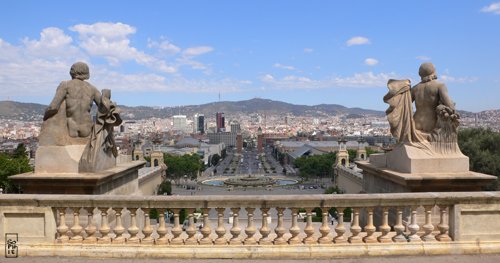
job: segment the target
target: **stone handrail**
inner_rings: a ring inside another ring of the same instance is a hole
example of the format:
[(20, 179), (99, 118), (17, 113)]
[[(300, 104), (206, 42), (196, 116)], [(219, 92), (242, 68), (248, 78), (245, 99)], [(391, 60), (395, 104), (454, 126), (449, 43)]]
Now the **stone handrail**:
[[(21, 224), (24, 216), (35, 222), (31, 214), (47, 213), (43, 219), (45, 226), (46, 243), (67, 244), (125, 244), (178, 245), (234, 245), (251, 246), (284, 245), (344, 244), (353, 246), (357, 243), (377, 243), (452, 242), (467, 240), (489, 240), (500, 241), (500, 234), (496, 227), (469, 224), (476, 219), (497, 221), (500, 217), (500, 192), (461, 192), (457, 193), (405, 193), (383, 194), (303, 195), (214, 196), (156, 196), (50, 195), (0, 195), (0, 221), (11, 220), (2, 222), (6, 233), (11, 225), (15, 229), (22, 229), (11, 222)], [(152, 225), (149, 216), (150, 209), (157, 209), (159, 216), (159, 225)], [(179, 219), (181, 208), (188, 211), (187, 228), (183, 229)], [(321, 207), (321, 223), (313, 224), (313, 208)], [(329, 208), (337, 208), (338, 220), (330, 226)], [(203, 224), (198, 228), (193, 221), (195, 211), (200, 211)], [(167, 226), (164, 215), (168, 211), (173, 214), (173, 226)], [(351, 222), (344, 222), (344, 212), (347, 207), (351, 209)], [(270, 225), (267, 221), (272, 211), (276, 216), (276, 225)], [(298, 222), (300, 212), (305, 210), (305, 224)], [(211, 223), (209, 211), (216, 212), (216, 218)], [(255, 212), (259, 212), (262, 218), (255, 218)], [(231, 217), (229, 228), (224, 224)], [(47, 227), (52, 219), (54, 228)], [(241, 211), (245, 211), (244, 218), (240, 218)], [(285, 212), (289, 213), (289, 219), (285, 220)], [(408, 220), (408, 226), (403, 225), (403, 220)], [(226, 209), (230, 210), (229, 215), (225, 214)]]

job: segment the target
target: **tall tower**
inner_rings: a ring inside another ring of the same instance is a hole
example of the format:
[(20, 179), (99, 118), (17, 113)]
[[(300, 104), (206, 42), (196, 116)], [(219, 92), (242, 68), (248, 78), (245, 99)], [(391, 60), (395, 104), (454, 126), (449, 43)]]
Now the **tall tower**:
[(356, 159), (359, 160), (367, 160), (367, 155), (365, 147), (365, 141), (363, 137), (360, 137), (358, 140), (358, 148), (356, 154)]
[(217, 112), (216, 114), (216, 118), (217, 132), (224, 132), (225, 130), (225, 120), (224, 113), (222, 112)]
[(348, 167), (349, 165), (349, 155), (347, 149), (346, 142), (347, 142), (344, 136), (341, 136), (338, 141), (339, 146), (339, 150), (336, 157), (336, 162), (335, 162), (337, 166), (341, 166)]
[(194, 127), (193, 132), (196, 133), (204, 134), (205, 130), (205, 125), (204, 114), (195, 114), (194, 119)]
[(257, 133), (257, 149), (259, 154), (263, 153), (263, 136), (262, 129), (263, 128), (259, 127)]

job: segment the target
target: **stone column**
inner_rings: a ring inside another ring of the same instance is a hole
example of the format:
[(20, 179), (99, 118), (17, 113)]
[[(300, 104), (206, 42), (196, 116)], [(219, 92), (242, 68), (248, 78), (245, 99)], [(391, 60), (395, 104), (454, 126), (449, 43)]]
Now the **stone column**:
[(352, 223), (350, 228), (351, 234), (352, 235), (348, 238), (348, 242), (351, 243), (361, 243), (362, 241), (361, 237), (359, 235), (360, 231), (361, 233), (361, 228), (359, 224), (359, 214), (360, 208), (352, 208)]
[(321, 232), (321, 236), (318, 240), (318, 243), (323, 244), (327, 244), (332, 243), (332, 241), (328, 236), (330, 232), (330, 228), (328, 224), (328, 213), (329, 208), (323, 207), (322, 208), (322, 224), (319, 230), (320, 234)]
[(300, 244), (303, 242), (299, 239), (298, 235), (300, 234), (300, 228), (298, 225), (297, 219), (298, 215), (298, 208), (291, 208), (292, 214), (292, 225), (289, 231), (290, 232), (292, 236), (288, 241), (289, 244)]
[(144, 238), (142, 239), (142, 243), (145, 244), (152, 244), (154, 243), (154, 239), (151, 236), (153, 232), (151, 225), (149, 211), (150, 213), (150, 209), (148, 208), (142, 208), (140, 209), (144, 211), (144, 227), (142, 231)]
[(448, 234), (449, 227), (447, 223), (446, 224), (447, 214), (447, 206), (440, 206), (440, 222), (437, 227), (440, 232), (441, 233), (436, 236), (436, 239), (439, 241), (445, 242), (452, 241), (451, 237)]
[(129, 212), (130, 210), (131, 224), (128, 230), (127, 230), (130, 236), (128, 240), (127, 239), (127, 243), (136, 243), (134, 244), (140, 243), (140, 239), (137, 236), (138, 232), (139, 234), (139, 229), (137, 226), (136, 213), (138, 208), (128, 208)]
[(272, 242), (268, 236), (270, 233), (271, 232), (268, 226), (268, 222), (267, 220), (268, 216), (269, 208), (261, 208), (262, 216), (262, 225), (260, 229), (261, 239), (259, 240), (259, 244), (262, 245), (268, 245), (272, 244)]
[(117, 244), (124, 243), (125, 241), (125, 237), (123, 237), (123, 232), (124, 234), (125, 230), (122, 224), (122, 219), (121, 217), (123, 208), (113, 208), (114, 212), (115, 210), (116, 221), (116, 225), (113, 230), (116, 236), (115, 237), (112, 241), (112, 242)]
[(70, 243), (80, 243), (83, 241), (83, 237), (81, 234), (81, 233), (83, 230), (82, 226), (80, 224), (80, 218), (79, 220), (80, 211), (79, 213), (80, 207), (75, 207), (73, 208), (72, 208), (74, 220), (73, 221), (73, 225), (70, 229), (73, 235), (70, 239)]
[(84, 229), (86, 233), (87, 236), (86, 237), (83, 241), (83, 243), (87, 243), (92, 244), (97, 242), (97, 237), (95, 236), (97, 228), (96, 227), (94, 224), (93, 216), (93, 212), (94, 208), (92, 207), (86, 207), (84, 208), (87, 212), (88, 216), (88, 222), (86, 228)]
[(245, 235), (246, 233), (247, 237), (244, 241), (244, 244), (247, 245), (253, 245), (257, 243), (256, 239), (254, 237), (255, 232), (256, 234), (256, 229), (254, 225), (254, 214), (255, 208), (252, 208), (248, 207), (246, 209), (248, 217), (247, 226), (245, 230)]
[(215, 231), (217, 235), (218, 236), (214, 242), (217, 245), (226, 245), (227, 243), (227, 241), (225, 237), (226, 230), (224, 226), (224, 214), (225, 208), (220, 207), (216, 208), (216, 209), (218, 216), (218, 223), (217, 227)]
[(230, 230), (231, 235), (232, 233), (232, 237), (229, 242), (230, 245), (238, 245), (242, 244), (242, 242), (239, 236), (241, 232), (241, 228), (239, 226), (239, 212), (240, 208), (231, 208), (233, 219), (233, 225), (231, 229)]
[(363, 238), (363, 242), (368, 243), (376, 243), (377, 241), (376, 237), (373, 235), (376, 229), (374, 225), (373, 224), (373, 210), (375, 210), (371, 207), (367, 207), (369, 208), (366, 208), (367, 216), (368, 217), (367, 224), (364, 228), (364, 231), (368, 234)]
[(56, 208), (57, 212), (59, 216), (59, 225), (56, 230), (58, 234), (57, 243), (65, 243), (69, 241), (69, 237), (67, 234), (67, 233), (69, 229), (65, 221), (66, 221), (65, 212), (66, 208), (62, 207), (58, 207), (60, 208)]
[(159, 217), (159, 226), (157, 230), (159, 237), (156, 241), (155, 244), (160, 245), (164, 245), (168, 244), (168, 240), (167, 235), (166, 237), (168, 231), (166, 227), (165, 218), (165, 214), (166, 210), (164, 209), (158, 209)]
[(172, 208), (174, 215), (174, 225), (171, 231), (173, 236), (172, 240), (171, 240), (170, 244), (175, 245), (179, 245), (184, 244), (184, 240), (179, 236), (182, 234), (182, 227), (180, 226), (179, 217), (180, 209), (178, 208), (174, 208), (173, 210)]
[(401, 207), (397, 207), (396, 210), (397, 213), (396, 224), (394, 227), (396, 234), (392, 239), (395, 242), (407, 242), (407, 240), (403, 233), (405, 229), (402, 220), (403, 215), (402, 217), (403, 212)]
[(424, 241), (436, 241), (435, 237), (432, 233), (433, 229), (434, 231), (434, 227), (432, 224), (431, 215), (433, 206), (424, 206), (425, 212), (425, 223), (423, 226), (424, 231), (424, 235), (420, 238)]
[(381, 235), (376, 239), (381, 243), (387, 243), (392, 242), (391, 238), (388, 235), (391, 229), (391, 228), (388, 224), (388, 213), (389, 215), (388, 209), (387, 207), (383, 207), (382, 210), (382, 225), (379, 226), (379, 231), (380, 229)]
[(283, 213), (285, 209), (286, 208), (276, 208), (278, 213), (277, 226), (275, 229), (275, 232), (277, 236), (273, 241), (275, 245), (282, 245), (287, 244), (287, 241), (283, 238), (283, 234), (284, 236), (286, 230), (283, 225)]
[(345, 243), (348, 241), (347, 240), (344, 236), (344, 234), (346, 231), (344, 224), (344, 209), (346, 208), (340, 207), (337, 208), (338, 219), (338, 223), (336, 227), (335, 226), (335, 231), (337, 234), (338, 235), (334, 238), (334, 242), (340, 244)]
[(101, 243), (106, 244), (111, 243), (111, 239), (109, 236), (110, 228), (108, 224), (108, 212), (109, 208), (107, 207), (101, 207), (97, 209), (99, 209), (101, 213), (101, 226), (99, 230), (101, 236), (102, 237), (98, 238), (98, 243)]
[(306, 236), (303, 241), (306, 244), (316, 244), (317, 242), (313, 237), (314, 232), (314, 228), (312, 224), (312, 208), (307, 208), (306, 211), (307, 218), (306, 225), (304, 229)]
[(209, 209), (208, 208), (204, 208), (202, 209), (203, 223), (203, 227), (201, 228), (201, 232), (203, 236), (201, 240), (200, 239), (200, 244), (206, 245), (213, 244), (213, 242), (211, 238), (210, 239), (211, 230), (209, 216), (208, 211), (209, 213)]

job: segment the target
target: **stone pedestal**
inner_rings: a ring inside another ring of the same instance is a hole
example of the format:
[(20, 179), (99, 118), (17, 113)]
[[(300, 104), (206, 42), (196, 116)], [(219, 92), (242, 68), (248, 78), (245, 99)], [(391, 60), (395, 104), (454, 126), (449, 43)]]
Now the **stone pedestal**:
[[(107, 170), (95, 173), (78, 173), (78, 171), (71, 173), (59, 173), (55, 172), (51, 173), (43, 172), (27, 173), (15, 175), (10, 177), (14, 183), (20, 185), (22, 192), (26, 194), (87, 194), (91, 195), (104, 194), (126, 195), (139, 193), (138, 174), (138, 170), (145, 165), (145, 161), (133, 161), (118, 164), (114, 167)], [(64, 165), (58, 160), (53, 158), (52, 163)]]
[[(462, 158), (458, 157), (449, 159), (443, 157), (413, 160), (409, 160), (401, 153), (398, 157), (403, 164), (395, 164), (387, 157), (398, 158), (394, 155), (382, 154), (375, 154), (370, 156), (370, 161), (356, 161), (359, 168), (363, 169), (363, 190), (367, 193), (390, 193), (413, 192), (447, 192), (470, 191), (480, 191), (483, 187), (497, 179), (495, 176), (473, 172), (468, 170), (468, 157)], [(390, 166), (404, 166), (405, 162), (407, 166), (402, 168), (413, 172), (396, 171)]]

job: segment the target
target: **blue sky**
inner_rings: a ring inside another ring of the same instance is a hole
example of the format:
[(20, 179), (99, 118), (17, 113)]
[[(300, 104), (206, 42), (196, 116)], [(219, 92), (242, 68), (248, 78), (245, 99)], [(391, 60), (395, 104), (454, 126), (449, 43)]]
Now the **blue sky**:
[(91, 83), (100, 89), (112, 88), (114, 100), (123, 105), (175, 106), (216, 102), (220, 92), (221, 100), (243, 100), (258, 97), (300, 104), (312, 105), (324, 103), (383, 110), (388, 106), (381, 101), (387, 90), (386, 83), (389, 78), (411, 79), (413, 85), (419, 81), (418, 68), (421, 63), (431, 61), (436, 65), (438, 77), (447, 84), (451, 96), (459, 109), (474, 111), (500, 108), (500, 2), (496, 1), (122, 1), (42, 1), (2, 0), (0, 4), (0, 100), (7, 99), (26, 102), (49, 103), (59, 82), (69, 78), (69, 68), (74, 61), (86, 61), (91, 67)]

